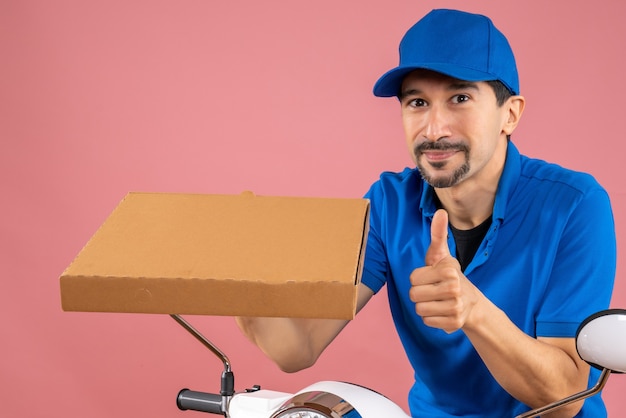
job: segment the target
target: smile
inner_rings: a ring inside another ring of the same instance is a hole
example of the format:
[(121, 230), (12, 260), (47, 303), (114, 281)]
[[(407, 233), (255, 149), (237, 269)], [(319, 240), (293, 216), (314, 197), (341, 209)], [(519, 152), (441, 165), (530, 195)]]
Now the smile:
[(439, 141), (435, 142), (426, 141), (415, 145), (414, 152), (415, 157), (419, 160), (420, 156), (423, 156), (429, 163), (442, 164), (459, 153), (464, 153), (467, 155), (469, 152), (469, 148), (465, 143), (460, 141), (456, 142)]
[(437, 162), (445, 160), (450, 158), (457, 154), (461, 150), (448, 150), (444, 151), (426, 151), (421, 153), (426, 157), (427, 160)]

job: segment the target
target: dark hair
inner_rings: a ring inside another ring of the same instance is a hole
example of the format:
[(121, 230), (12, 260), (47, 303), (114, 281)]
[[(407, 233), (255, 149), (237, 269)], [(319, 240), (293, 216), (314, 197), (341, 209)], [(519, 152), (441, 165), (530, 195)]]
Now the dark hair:
[(495, 93), (498, 106), (502, 106), (507, 99), (513, 95), (509, 89), (499, 80), (493, 80), (491, 81), (487, 81), (487, 84), (491, 86)]

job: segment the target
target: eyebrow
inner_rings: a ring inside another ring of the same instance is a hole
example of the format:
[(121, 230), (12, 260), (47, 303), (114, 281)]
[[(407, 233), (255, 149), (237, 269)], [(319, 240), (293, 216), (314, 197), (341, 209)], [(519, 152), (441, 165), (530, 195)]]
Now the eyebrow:
[[(446, 89), (448, 91), (455, 91), (462, 90), (466, 89), (479, 90), (479, 88), (476, 82), (472, 82), (459, 80), (460, 81), (455, 81), (449, 84)], [(399, 97), (400, 101), (408, 96), (419, 95), (423, 93), (420, 89), (413, 88), (407, 90), (401, 91), (398, 97)]]
[(455, 90), (468, 89), (479, 90), (479, 88), (476, 82), (463, 81), (459, 81), (457, 82), (451, 83), (449, 87), (448, 86), (448, 90)]

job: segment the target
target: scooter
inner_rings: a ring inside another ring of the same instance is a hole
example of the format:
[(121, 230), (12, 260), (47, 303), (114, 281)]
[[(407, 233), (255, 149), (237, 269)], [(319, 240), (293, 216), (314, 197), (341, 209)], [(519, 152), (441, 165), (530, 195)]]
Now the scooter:
[[(219, 394), (192, 391), (185, 388), (178, 393), (176, 401), (179, 410), (191, 410), (221, 415), (230, 418), (410, 418), (399, 406), (383, 395), (366, 387), (350, 383), (334, 381), (321, 381), (307, 387), (294, 394), (262, 389), (256, 386), (243, 392), (234, 392), (234, 376), (227, 356), (178, 314), (171, 317), (216, 355), (225, 366), (221, 376), (221, 389)], [(591, 388), (540, 408), (519, 415), (515, 418), (533, 418), (595, 395), (603, 389), (611, 373), (626, 373), (626, 309), (609, 309), (591, 315), (581, 323), (576, 334), (576, 345), (579, 356), (590, 365), (602, 371), (597, 383)]]

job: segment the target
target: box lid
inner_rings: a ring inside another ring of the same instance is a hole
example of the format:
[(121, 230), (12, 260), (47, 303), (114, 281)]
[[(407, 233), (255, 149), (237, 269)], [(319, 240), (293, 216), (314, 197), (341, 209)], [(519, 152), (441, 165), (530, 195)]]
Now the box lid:
[(368, 228), (369, 200), (356, 199), (257, 196), (248, 192), (239, 195), (213, 195), (157, 193), (129, 193), (93, 236), (60, 278), (62, 306), (65, 311), (115, 312), (212, 315), (313, 317), (352, 319), (355, 313), (357, 285), (360, 281), (361, 267)]

